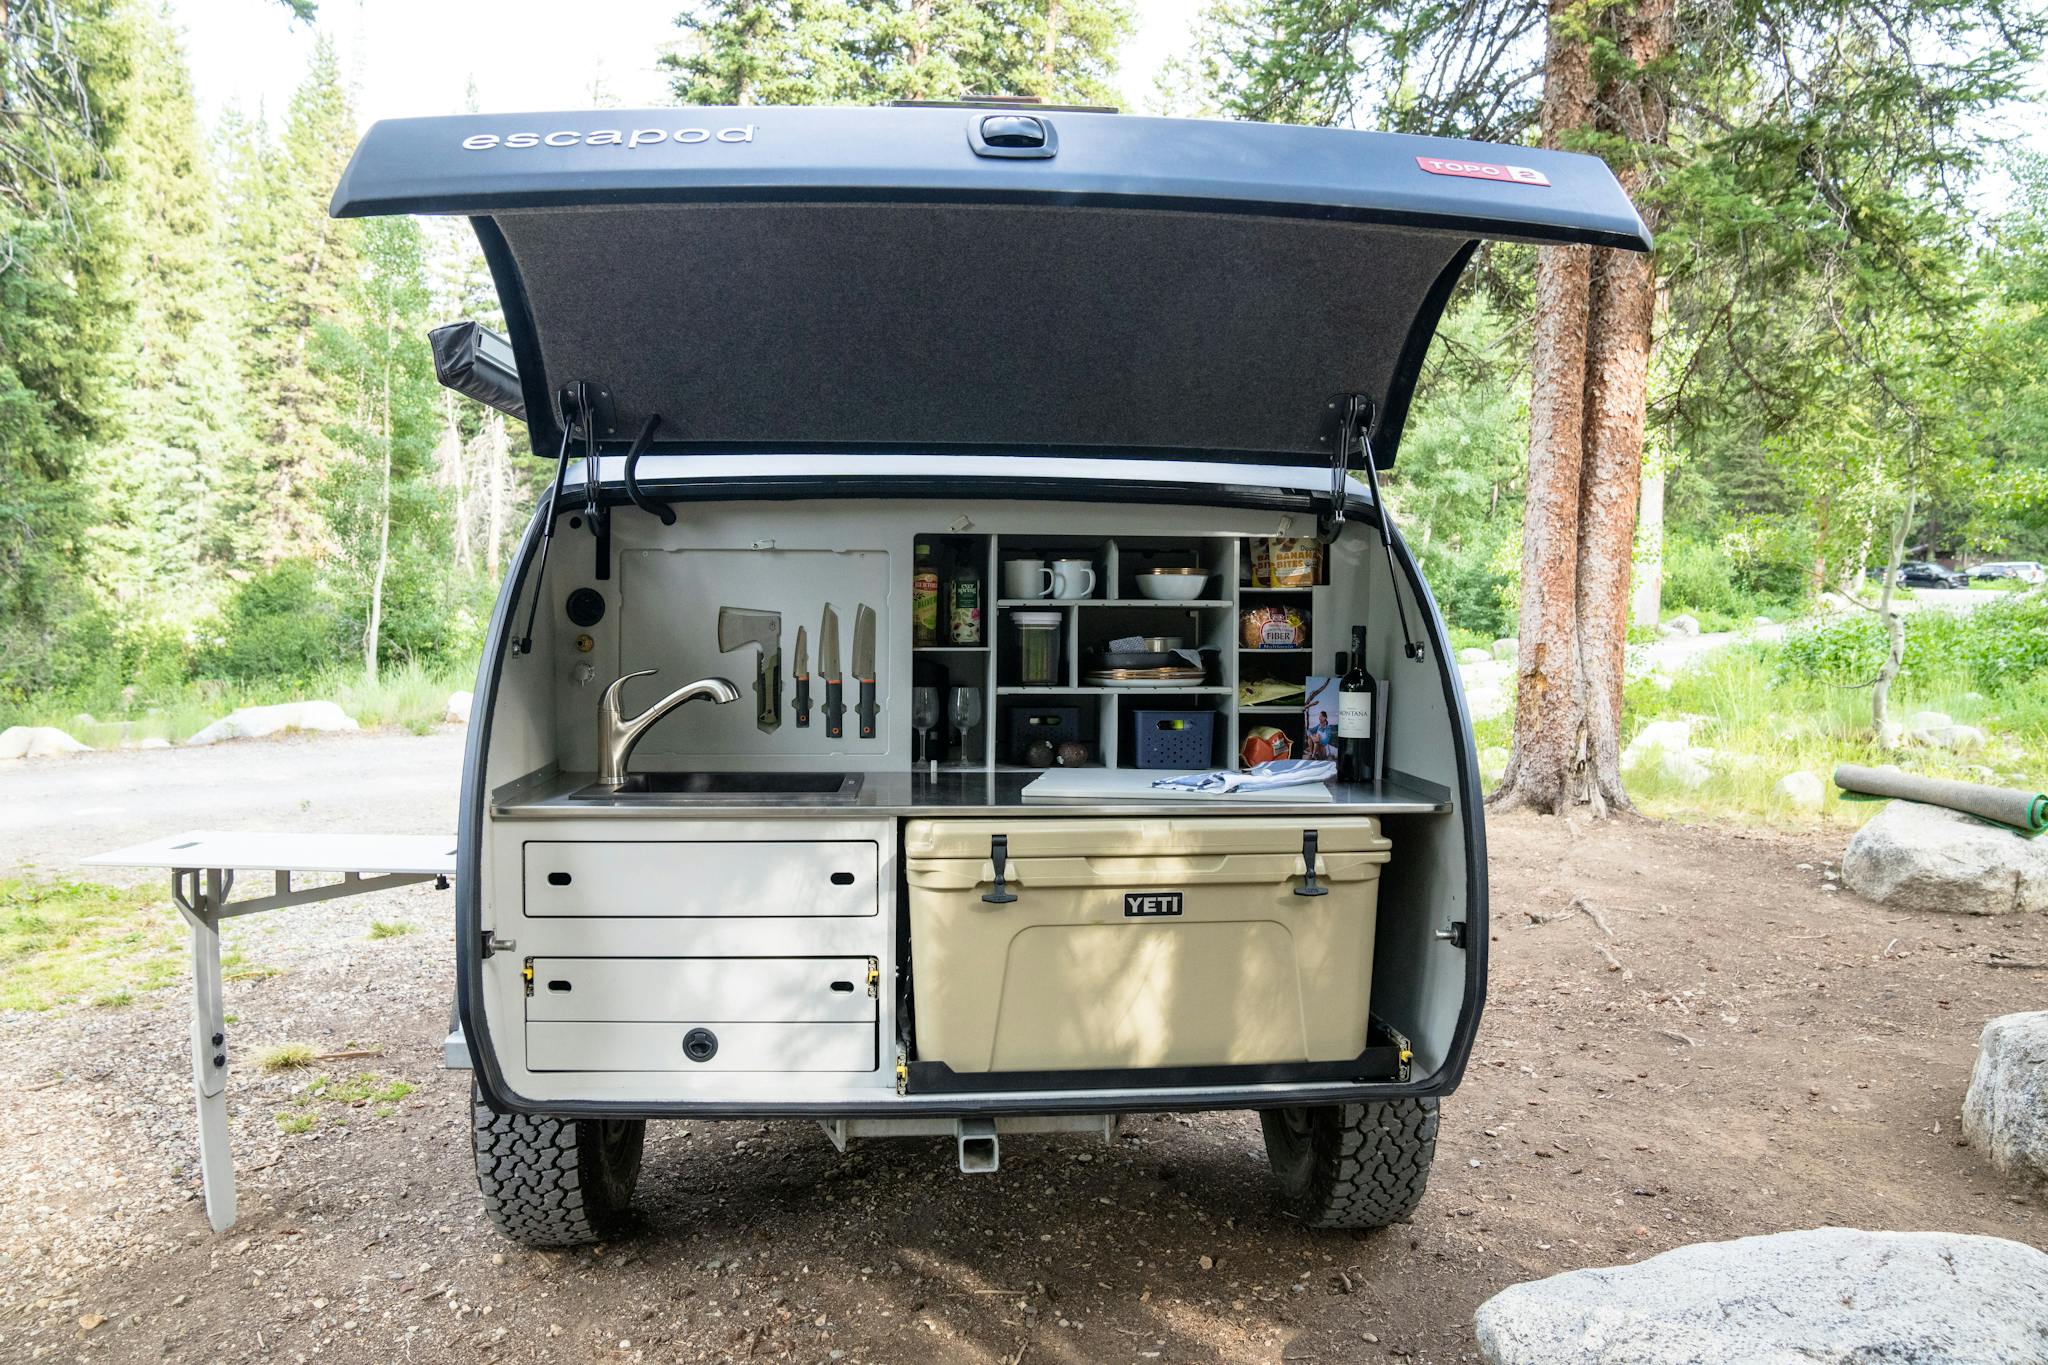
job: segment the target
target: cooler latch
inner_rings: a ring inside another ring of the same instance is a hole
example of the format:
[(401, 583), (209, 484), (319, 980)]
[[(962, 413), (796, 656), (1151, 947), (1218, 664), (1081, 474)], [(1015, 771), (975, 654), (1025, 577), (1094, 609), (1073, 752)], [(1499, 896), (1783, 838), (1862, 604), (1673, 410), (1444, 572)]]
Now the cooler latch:
[(994, 904), (1006, 904), (1015, 902), (1017, 897), (1005, 888), (1005, 872), (1008, 855), (1008, 845), (1007, 834), (992, 835), (990, 853), (994, 871), (993, 888), (981, 897), (983, 902)]
[(1304, 874), (1302, 884), (1294, 889), (1295, 896), (1320, 897), (1328, 894), (1328, 887), (1317, 884), (1316, 875), (1318, 856), (1318, 832), (1314, 829), (1303, 830), (1302, 856), (1304, 865)]

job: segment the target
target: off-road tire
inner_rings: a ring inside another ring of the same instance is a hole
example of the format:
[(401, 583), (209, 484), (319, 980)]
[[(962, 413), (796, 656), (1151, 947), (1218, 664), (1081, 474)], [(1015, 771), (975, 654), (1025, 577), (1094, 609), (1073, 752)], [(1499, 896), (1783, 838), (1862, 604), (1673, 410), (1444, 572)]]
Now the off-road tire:
[(476, 1174), (488, 1214), (505, 1235), (530, 1248), (562, 1248), (601, 1240), (619, 1232), (640, 1170), (645, 1133), (645, 1120), (591, 1120), (496, 1113), (473, 1088), (472, 1125)]
[(1439, 1125), (1438, 1100), (1424, 1098), (1263, 1111), (1260, 1116), (1269, 1161), (1287, 1210), (1307, 1227), (1323, 1229), (1369, 1229), (1407, 1221), (1424, 1195)]

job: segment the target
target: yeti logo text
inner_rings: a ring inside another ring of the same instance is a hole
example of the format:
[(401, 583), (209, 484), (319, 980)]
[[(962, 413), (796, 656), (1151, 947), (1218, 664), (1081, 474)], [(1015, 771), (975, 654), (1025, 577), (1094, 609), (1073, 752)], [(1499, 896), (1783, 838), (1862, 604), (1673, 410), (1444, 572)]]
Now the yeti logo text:
[(479, 151), (497, 148), (529, 148), (540, 146), (555, 148), (620, 146), (630, 149), (670, 142), (683, 145), (694, 145), (712, 142), (729, 143), (752, 143), (756, 126), (750, 124), (711, 130), (707, 128), (608, 130), (585, 132), (561, 130), (544, 133), (522, 132), (503, 135), (489, 133), (477, 134), (464, 138), (461, 145), (464, 150)]
[(1123, 917), (1128, 918), (1181, 917), (1184, 913), (1184, 893), (1177, 891), (1167, 892), (1126, 892), (1123, 896)]
[(1419, 156), (1415, 159), (1421, 169), (1431, 174), (1539, 186), (1549, 186), (1550, 182), (1545, 174), (1532, 168), (1500, 164), (1482, 163), (1433, 157)]

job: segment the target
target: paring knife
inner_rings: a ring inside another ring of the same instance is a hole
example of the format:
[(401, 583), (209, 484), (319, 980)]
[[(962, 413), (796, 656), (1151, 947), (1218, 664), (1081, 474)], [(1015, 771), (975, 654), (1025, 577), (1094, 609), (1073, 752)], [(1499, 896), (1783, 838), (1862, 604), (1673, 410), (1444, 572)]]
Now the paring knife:
[(806, 628), (800, 625), (797, 629), (794, 654), (794, 704), (795, 710), (794, 725), (799, 728), (809, 727), (811, 702), (810, 698)]
[(857, 605), (852, 648), (852, 666), (859, 688), (856, 710), (859, 737), (865, 739), (875, 738), (877, 717), (875, 650), (876, 614), (868, 605)]
[(820, 629), (820, 669), (825, 681), (824, 719), (827, 737), (840, 738), (843, 734), (843, 679), (841, 674), (838, 619), (830, 603), (824, 606)]

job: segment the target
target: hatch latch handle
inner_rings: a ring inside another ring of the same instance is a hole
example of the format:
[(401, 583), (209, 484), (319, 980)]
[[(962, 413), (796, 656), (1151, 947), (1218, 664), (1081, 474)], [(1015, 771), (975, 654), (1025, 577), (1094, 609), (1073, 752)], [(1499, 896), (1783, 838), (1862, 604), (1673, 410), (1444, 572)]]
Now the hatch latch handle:
[[(1406, 658), (1417, 662), (1425, 657), (1425, 646), (1413, 636), (1408, 620), (1391, 546), (1391, 515), (1384, 501), (1370, 438), (1375, 413), (1371, 401), (1363, 395), (1351, 395), (1347, 401), (1340, 428), (1339, 453), (1335, 466), (1336, 484), (1333, 488), (1335, 526), (1341, 530), (1344, 472), (1354, 439), (1362, 454), (1362, 461), (1372, 500), (1404, 644), (1403, 651)], [(1329, 543), (1336, 538), (1332, 533), (1324, 543)]]
[(1007, 904), (1016, 902), (1017, 896), (1006, 889), (1005, 872), (1008, 855), (1008, 840), (1005, 834), (992, 835), (990, 853), (994, 871), (993, 888), (981, 897), (982, 902), (993, 904)]
[(1303, 832), (1302, 854), (1304, 865), (1304, 877), (1301, 885), (1295, 888), (1294, 895), (1306, 897), (1320, 897), (1328, 894), (1328, 887), (1317, 883), (1318, 841), (1318, 830), (1306, 828)]
[(676, 514), (667, 503), (656, 503), (643, 492), (637, 480), (637, 466), (661, 420), (659, 414), (650, 414), (626, 456), (623, 478), (626, 491), (633, 504), (641, 510), (659, 518), (664, 526), (673, 526), (677, 519)]

